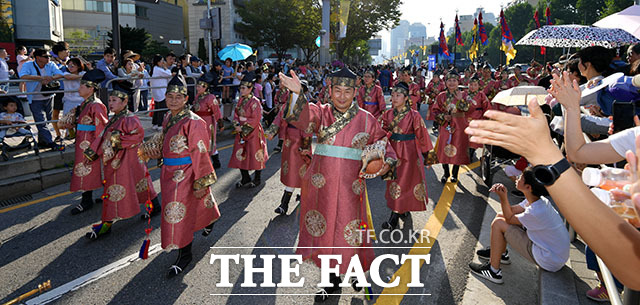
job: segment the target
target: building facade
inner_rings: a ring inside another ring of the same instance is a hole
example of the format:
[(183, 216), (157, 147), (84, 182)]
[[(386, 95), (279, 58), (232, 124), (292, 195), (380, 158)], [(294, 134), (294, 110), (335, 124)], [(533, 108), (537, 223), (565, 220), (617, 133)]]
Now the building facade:
[(398, 26), (397, 26), (391, 30), (390, 43), (390, 53), (391, 57), (395, 56), (402, 53), (404, 48), (405, 40), (409, 38), (409, 27), (410, 23), (405, 20), (401, 20)]
[(136, 11), (136, 27), (145, 29), (152, 37), (152, 39), (157, 41), (168, 47), (175, 53), (179, 55), (186, 52), (188, 42), (187, 37), (184, 31), (183, 12), (183, 8), (174, 1), (168, 2), (149, 3), (149, 1), (136, 1), (135, 5)]

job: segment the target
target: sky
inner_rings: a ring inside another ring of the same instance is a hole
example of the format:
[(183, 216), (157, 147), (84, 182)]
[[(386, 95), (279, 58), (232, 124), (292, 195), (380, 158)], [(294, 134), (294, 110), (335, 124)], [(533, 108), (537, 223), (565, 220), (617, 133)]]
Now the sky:
[[(499, 16), (501, 5), (505, 5), (511, 1), (507, 0), (484, 0), (480, 1), (466, 0), (407, 0), (403, 0), (399, 10), (402, 12), (401, 20), (406, 20), (412, 23), (419, 22), (427, 27), (427, 37), (437, 36), (439, 33), (440, 18), (444, 22), (445, 28), (445, 33), (454, 23), (455, 15), (457, 9), (459, 15), (470, 15), (474, 13), (478, 7), (483, 7), (486, 12), (494, 13), (495, 17)], [(383, 41), (383, 53), (388, 53), (390, 38), (390, 31), (383, 31), (379, 33), (382, 37)]]

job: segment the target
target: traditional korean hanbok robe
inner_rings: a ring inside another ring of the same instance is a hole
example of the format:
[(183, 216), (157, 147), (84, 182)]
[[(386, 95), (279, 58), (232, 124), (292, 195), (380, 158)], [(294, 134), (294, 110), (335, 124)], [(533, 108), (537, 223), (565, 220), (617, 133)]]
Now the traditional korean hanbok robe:
[(95, 140), (102, 132), (108, 120), (108, 113), (106, 108), (102, 101), (94, 96), (91, 96), (75, 109), (76, 113), (76, 121), (75, 156), (75, 161), (71, 181), (70, 189), (72, 192), (81, 191), (90, 191), (102, 187), (102, 179), (101, 166), (100, 162), (89, 163), (84, 156), (84, 152)]
[[(355, 101), (346, 113), (339, 113), (331, 104), (319, 105), (310, 103), (302, 96), (293, 95), (296, 100), (291, 124), (307, 133), (314, 133), (318, 135), (318, 144), (315, 148), (314, 155), (302, 181), (299, 243), (297, 251), (306, 260), (310, 259), (320, 267), (319, 255), (342, 255), (342, 263), (339, 269), (341, 273), (345, 273), (352, 256), (357, 254), (365, 271), (368, 270), (375, 255), (370, 242), (366, 237), (366, 233), (360, 230), (367, 222), (366, 205), (363, 201), (366, 184), (358, 176), (362, 165), (361, 156), (362, 150), (367, 145), (381, 141), (386, 142), (386, 133), (373, 115), (360, 109)], [(394, 168), (397, 158), (392, 146), (387, 142), (386, 149), (385, 162)], [(372, 230), (372, 223), (365, 226)], [(392, 169), (387, 176), (393, 176)], [(330, 265), (335, 268), (334, 260)]]
[[(481, 91), (475, 92), (467, 91), (467, 100), (469, 104), (469, 109), (466, 113), (467, 122), (471, 122), (473, 120), (477, 120), (482, 119), (483, 115), (487, 110), (491, 109), (491, 104), (485, 94)], [(473, 142), (469, 142), (469, 146), (474, 149), (481, 148), (482, 144), (475, 143)]]
[(486, 96), (490, 100), (501, 90), (499, 82), (490, 78), (488, 78), (482, 80), (484, 86), (481, 85), (481, 89)]
[(255, 97), (251, 95), (247, 97), (241, 97), (235, 108), (234, 117), (234, 124), (241, 127), (241, 132), (236, 135), (234, 143), (232, 155), (228, 165), (229, 168), (235, 168), (243, 170), (260, 170), (264, 169), (268, 157), (267, 146), (261, 121), (262, 117), (262, 109), (261, 102)]
[(421, 103), (421, 95), (420, 88), (418, 84), (414, 82), (411, 83), (407, 85), (409, 85), (409, 99), (411, 103), (411, 107), (413, 110), (417, 110), (417, 107), (418, 103)]
[(303, 157), (300, 150), (305, 150), (311, 153), (311, 145), (312, 135), (298, 128), (289, 122), (292, 117), (286, 118), (286, 116), (292, 112), (295, 101), (291, 101), (283, 105), (272, 125), (264, 132), (268, 135), (273, 135), (278, 134), (280, 139), (284, 141), (283, 143), (281, 161), (280, 181), (287, 187), (298, 188), (302, 187), (302, 179), (311, 161), (311, 155)]
[(386, 109), (386, 103), (384, 97), (383, 92), (381, 87), (377, 85), (373, 85), (369, 88), (363, 86), (359, 89), (359, 93), (357, 99), (359, 107), (371, 113), (374, 117), (379, 118)]
[(210, 191), (202, 198), (196, 198), (193, 191), (210, 187), (217, 179), (209, 154), (210, 140), (204, 120), (187, 109), (183, 109), (180, 113), (174, 116), (168, 113), (163, 123), (164, 133), (162, 149), (163, 164), (161, 173), (162, 205), (161, 244), (163, 249), (169, 250), (183, 248), (192, 242), (194, 232), (202, 229), (216, 220), (220, 215), (215, 199)]
[[(438, 148), (436, 152), (439, 162), (443, 164), (464, 165), (468, 164), (470, 161), (468, 153), (469, 143), (469, 137), (464, 131), (468, 124), (465, 114), (469, 109), (469, 104), (466, 99), (467, 93), (462, 92), (462, 100), (458, 101), (453, 93), (453, 96), (448, 90), (440, 93), (437, 97), (434, 109), (436, 115), (436, 119), (440, 124), (440, 130), (438, 138)], [(445, 115), (452, 116), (449, 120), (445, 119)]]
[(194, 103), (192, 107), (192, 111), (199, 116), (204, 120), (208, 129), (211, 141), (211, 145), (210, 152), (213, 153), (217, 150), (217, 146), (216, 135), (218, 130), (218, 126), (217, 122), (222, 118), (222, 114), (220, 108), (220, 106), (214, 94), (207, 94), (202, 96), (198, 95), (196, 97)]
[(390, 143), (396, 153), (398, 160), (396, 171), (397, 179), (387, 180), (387, 184), (385, 196), (389, 209), (401, 213), (412, 211), (421, 211), (426, 210), (426, 205), (428, 200), (426, 187), (423, 155), (429, 152), (433, 147), (427, 129), (419, 112), (404, 105), (401, 110), (391, 109), (387, 110), (382, 116), (383, 129), (388, 132)]
[(105, 181), (102, 214), (102, 221), (111, 221), (133, 217), (140, 212), (140, 204), (157, 197), (145, 163), (139, 159), (137, 151), (144, 138), (144, 129), (139, 119), (126, 109), (111, 118), (101, 136), (96, 139), (86, 153), (88, 158), (93, 159), (100, 157), (96, 163), (102, 162)]
[(274, 99), (275, 103), (275, 107), (281, 108), (282, 105), (286, 104), (289, 98), (290, 92), (289, 94), (289, 90), (285, 89), (279, 89), (276, 93)]
[(331, 96), (331, 87), (329, 86), (324, 86), (320, 91), (318, 95), (318, 100), (321, 104), (325, 104), (329, 103)]
[(426, 119), (431, 121), (435, 120), (435, 115), (432, 109), (435, 102), (438, 94), (446, 90), (446, 86), (442, 80), (437, 83), (432, 79), (427, 86), (426, 91), (428, 98), (427, 102), (429, 106), (428, 112), (426, 116)]

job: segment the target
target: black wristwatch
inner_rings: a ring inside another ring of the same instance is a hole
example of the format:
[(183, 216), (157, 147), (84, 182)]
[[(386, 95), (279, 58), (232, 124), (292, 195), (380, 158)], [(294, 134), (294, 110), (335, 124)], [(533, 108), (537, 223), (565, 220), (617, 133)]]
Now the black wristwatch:
[(563, 159), (552, 165), (538, 165), (533, 168), (534, 177), (537, 183), (540, 183), (541, 185), (548, 186), (553, 185), (558, 178), (559, 178), (561, 174), (571, 167), (571, 165), (567, 159), (563, 157)]

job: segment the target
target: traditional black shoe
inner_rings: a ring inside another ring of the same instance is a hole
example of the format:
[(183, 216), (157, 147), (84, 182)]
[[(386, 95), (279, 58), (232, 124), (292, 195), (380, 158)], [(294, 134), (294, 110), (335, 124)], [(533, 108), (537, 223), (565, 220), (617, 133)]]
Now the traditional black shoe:
[(400, 214), (400, 218), (404, 219), (408, 217), (409, 215), (410, 217), (410, 212), (407, 212)]
[(288, 206), (290, 199), (292, 195), (292, 192), (289, 192), (285, 191), (281, 200), (281, 204), (276, 208), (274, 212), (281, 215), (286, 215), (288, 210)]
[(316, 293), (314, 300), (319, 303), (324, 302), (330, 297), (328, 296), (341, 289), (339, 285), (341, 281), (339, 276), (335, 276), (334, 274), (330, 274), (330, 281), (333, 285), (333, 286), (322, 288), (318, 291)]
[(362, 287), (359, 287), (357, 286), (358, 282), (357, 280), (352, 278), (351, 281), (351, 285), (353, 289), (357, 292), (361, 291), (362, 289)]
[(218, 169), (221, 168), (221, 164), (219, 160), (219, 154), (218, 154), (211, 156), (212, 162), (212, 166), (213, 164), (214, 169)]
[(191, 245), (191, 243), (183, 248), (179, 249), (178, 257), (175, 263), (171, 265), (167, 273), (167, 278), (172, 278), (183, 272), (184, 270), (192, 260)]
[(391, 230), (395, 230), (398, 226), (398, 221), (400, 216), (401, 215), (394, 212), (392, 212), (388, 221), (387, 221), (382, 224), (382, 228), (384, 229)]
[(94, 203), (98, 204), (102, 204), (103, 203), (103, 199), (99, 198), (98, 198), (94, 200)]
[(301, 196), (299, 193), (298, 195), (297, 193), (295, 201), (296, 200), (299, 204), (301, 200)]
[(72, 215), (76, 215), (86, 211), (92, 208), (93, 204), (93, 202), (91, 201), (83, 202), (81, 201), (77, 206), (70, 210)]
[(456, 177), (451, 177), (451, 183), (456, 183), (458, 180)]
[(280, 146), (276, 146), (273, 151), (274, 155), (276, 153), (280, 153), (282, 149)]
[(206, 237), (207, 236), (211, 234), (213, 227), (215, 222), (212, 223), (203, 229), (202, 235)]
[(253, 183), (253, 181), (240, 181), (236, 183), (235, 187), (238, 188), (242, 188), (246, 186), (249, 187), (253, 187), (256, 185), (251, 186)]
[(441, 178), (440, 182), (444, 184), (447, 183), (447, 182), (449, 178), (450, 177), (445, 176)]

